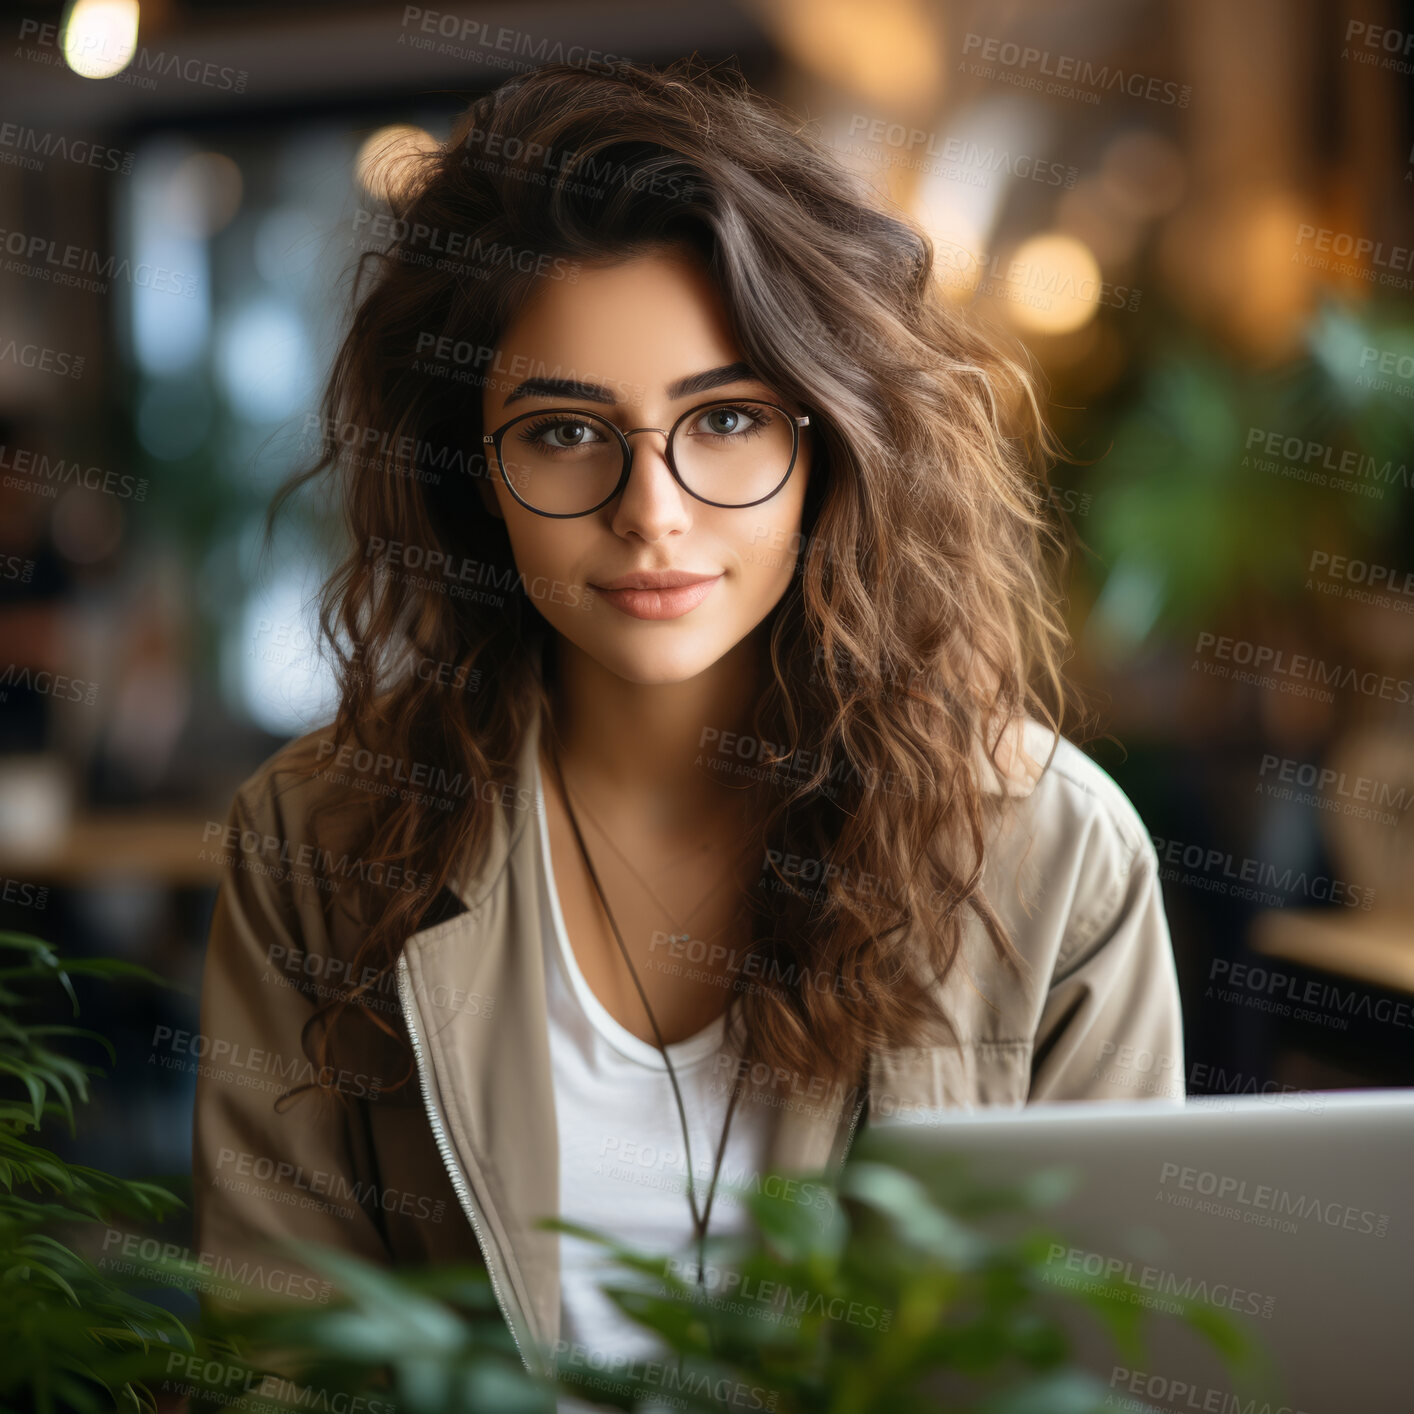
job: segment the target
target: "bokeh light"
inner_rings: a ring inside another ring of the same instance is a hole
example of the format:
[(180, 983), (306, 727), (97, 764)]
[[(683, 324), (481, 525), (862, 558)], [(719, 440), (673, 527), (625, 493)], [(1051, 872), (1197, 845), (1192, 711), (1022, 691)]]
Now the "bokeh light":
[(354, 161), (358, 181), (369, 195), (378, 200), (391, 201), (405, 195), (421, 168), (423, 156), (438, 150), (441, 144), (423, 128), (407, 124), (393, 124), (378, 129), (363, 142)]
[(1008, 291), (1017, 297), (1008, 299), (1004, 307), (1010, 319), (1020, 328), (1039, 333), (1060, 334), (1079, 329), (1095, 318), (1103, 296), (1101, 270), (1093, 252), (1082, 241), (1061, 232), (1032, 237), (1018, 245), (1006, 265)]
[(136, 52), (139, 20), (139, 5), (136, 0), (76, 0), (64, 24), (61, 50), (70, 69), (79, 76), (95, 79), (109, 78), (126, 68)]

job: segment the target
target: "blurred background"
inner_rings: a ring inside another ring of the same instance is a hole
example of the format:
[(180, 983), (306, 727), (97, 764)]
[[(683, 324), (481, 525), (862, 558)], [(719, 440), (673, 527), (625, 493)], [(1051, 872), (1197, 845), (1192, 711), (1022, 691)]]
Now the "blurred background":
[[(1156, 840), (1183, 989), (1190, 1094), (1414, 1084), (1414, 387), (1414, 4), (1285, 0), (972, 4), (922, 0), (724, 0), (713, 8), (659, 3), (513, 4), (441, 9), (362, 3), (100, 0), (0, 5), (0, 927), (39, 934), (67, 951), (141, 960), (187, 990), (105, 989), (85, 998), (85, 1020), (113, 1037), (121, 1063), (84, 1130), (86, 1161), (182, 1186), (189, 1159), (193, 1062), (154, 1036), (196, 1029), (196, 993), (218, 866), (207, 841), (238, 784), (283, 741), (325, 718), (329, 697), (308, 609), (331, 528), (319, 505), (296, 501), (269, 555), (260, 554), (261, 518), (274, 486), (317, 445), (316, 399), (344, 317), (351, 263), (384, 212), (390, 153), (442, 140), (468, 99), (550, 55), (734, 58), (755, 85), (788, 105), (933, 235), (947, 296), (1023, 339), (1049, 379), (1052, 421), (1076, 460), (1056, 468), (1054, 497), (1080, 537), (1070, 594), (1078, 679), (1101, 696), (1111, 737), (1087, 748), (1131, 795)], [(1142, 1056), (1123, 1061), (1136, 1091), (1165, 1081)]]

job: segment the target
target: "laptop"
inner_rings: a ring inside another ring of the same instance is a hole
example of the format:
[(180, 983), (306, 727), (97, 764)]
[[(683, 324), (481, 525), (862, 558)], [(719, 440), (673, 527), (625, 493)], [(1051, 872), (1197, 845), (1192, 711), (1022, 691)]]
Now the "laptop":
[[(1040, 1225), (1060, 1239), (1048, 1244), (1042, 1280), (1059, 1288), (1087, 1275), (1144, 1313), (1142, 1359), (1122, 1355), (1096, 1315), (1076, 1300), (1041, 1300), (1072, 1338), (1072, 1359), (1106, 1383), (1110, 1408), (1237, 1414), (1403, 1414), (1414, 1409), (1414, 1088), (1130, 1101), (1056, 1103), (1016, 1108), (934, 1112), (869, 1127), (857, 1139), (853, 1159), (885, 1158), (921, 1178), (946, 1208), (947, 1172), (960, 1164), (977, 1182), (1011, 1187), (1021, 1177), (1049, 1170), (1070, 1192), (1039, 1210), (966, 1219), (990, 1235), (1003, 1237)], [(1262, 1359), (1258, 1374), (1237, 1377), (1209, 1341), (1173, 1311), (1178, 1293), (1208, 1301), (1253, 1339)]]

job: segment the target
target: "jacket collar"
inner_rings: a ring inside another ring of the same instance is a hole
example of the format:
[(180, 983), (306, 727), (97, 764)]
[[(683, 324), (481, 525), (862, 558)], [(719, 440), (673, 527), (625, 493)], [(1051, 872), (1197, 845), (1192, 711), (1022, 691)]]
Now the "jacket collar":
[[(540, 899), (539, 825), (535, 785), (541, 721), (535, 713), (519, 749), (514, 789), (495, 792), (490, 839), (481, 857), (454, 875), (450, 886), (467, 910), (412, 936), (404, 949), (430, 1063), (434, 1097), (441, 1110), (455, 1157), (469, 1178), (483, 1222), (482, 1245), (496, 1244), (487, 1261), (501, 1266), (510, 1301), (530, 1337), (551, 1350), (560, 1333), (559, 1234), (536, 1228), (538, 1218), (559, 1213), (559, 1156), (549, 1044)], [(832, 1169), (842, 1161), (860, 1113), (853, 1098), (841, 1090), (831, 1104), (782, 1108), (768, 1150), (767, 1167), (796, 1173)], [(1038, 722), (1015, 720), (990, 761), (979, 739), (972, 756), (982, 790), (992, 795), (1025, 795), (1035, 784), (1050, 735)]]

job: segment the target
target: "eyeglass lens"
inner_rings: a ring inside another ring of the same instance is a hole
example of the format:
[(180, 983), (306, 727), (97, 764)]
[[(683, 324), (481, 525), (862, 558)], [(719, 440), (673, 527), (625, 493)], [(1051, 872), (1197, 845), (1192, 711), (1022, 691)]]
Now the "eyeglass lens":
[[(612, 495), (624, 469), (623, 451), (611, 425), (597, 414), (577, 410), (525, 415), (506, 428), (501, 439), (501, 458), (506, 479), (526, 503), (542, 511), (562, 515), (588, 511)], [(680, 423), (673, 434), (671, 455), (680, 479), (695, 496), (720, 505), (749, 505), (769, 495), (783, 479), (790, 465), (794, 442), (792, 424), (779, 410), (752, 400), (730, 400), (701, 408)]]

